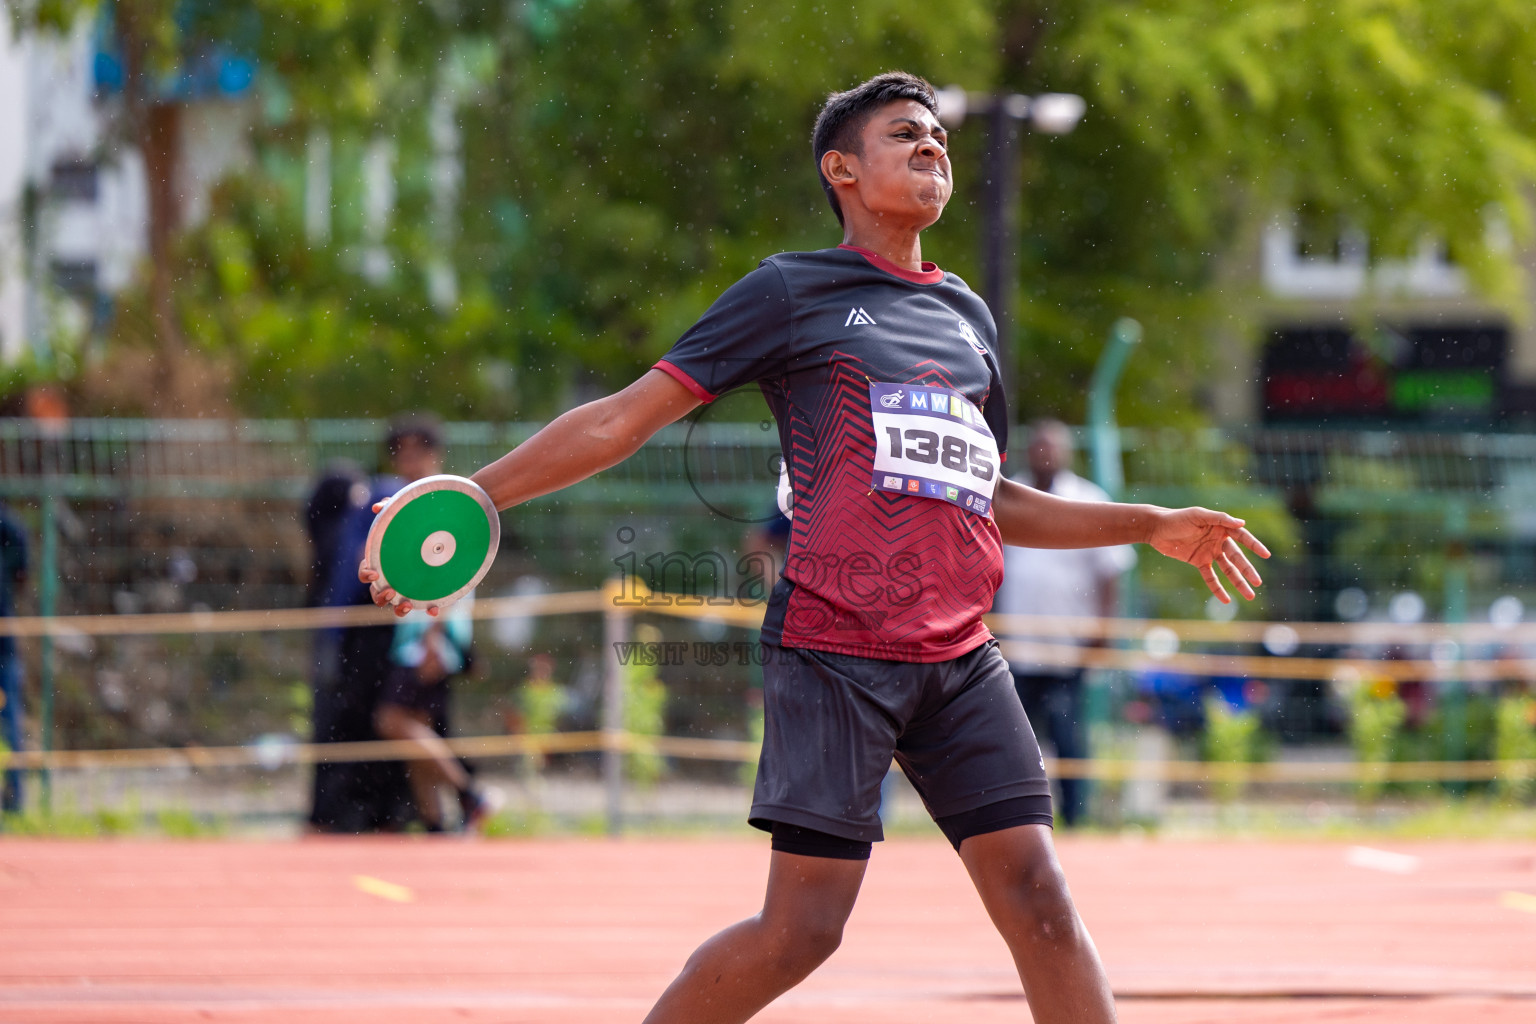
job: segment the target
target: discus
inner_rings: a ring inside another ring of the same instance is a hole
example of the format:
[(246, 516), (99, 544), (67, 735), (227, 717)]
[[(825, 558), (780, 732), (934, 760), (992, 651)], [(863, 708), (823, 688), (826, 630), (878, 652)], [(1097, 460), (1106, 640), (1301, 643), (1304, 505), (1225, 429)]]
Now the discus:
[(378, 585), (395, 590), (394, 605), (403, 600), (422, 607), (435, 606), (442, 610), (468, 593), (485, 577), (499, 546), (500, 524), (495, 506), (485, 491), (470, 479), (442, 473), (411, 482), (390, 498), (374, 519), (366, 541), (366, 563), (379, 573)]

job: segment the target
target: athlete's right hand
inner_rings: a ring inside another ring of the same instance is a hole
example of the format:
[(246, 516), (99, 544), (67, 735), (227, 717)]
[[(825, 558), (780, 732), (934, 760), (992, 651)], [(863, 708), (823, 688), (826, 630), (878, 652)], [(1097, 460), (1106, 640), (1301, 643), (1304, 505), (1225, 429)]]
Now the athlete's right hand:
[[(396, 592), (382, 583), (380, 574), (370, 566), (365, 557), (359, 564), (358, 577), (361, 582), (368, 583), (370, 587), (370, 597), (375, 605), (382, 606), (393, 604), (393, 610), (396, 617), (404, 617), (414, 608), (413, 604), (407, 599), (396, 600), (398, 596)], [(376, 516), (392, 501), (394, 495), (372, 504), (372, 511)], [(440, 613), (437, 605), (430, 605), (427, 609), (428, 614), (435, 617)]]
[[(399, 598), (397, 593), (382, 582), (378, 571), (370, 567), (365, 557), (359, 564), (358, 577), (360, 581), (369, 584), (370, 596), (375, 605), (382, 606), (393, 604), (393, 610), (396, 617), (405, 617), (415, 607), (409, 599)], [(436, 604), (427, 606), (427, 613), (434, 617), (439, 616), (439, 608)]]

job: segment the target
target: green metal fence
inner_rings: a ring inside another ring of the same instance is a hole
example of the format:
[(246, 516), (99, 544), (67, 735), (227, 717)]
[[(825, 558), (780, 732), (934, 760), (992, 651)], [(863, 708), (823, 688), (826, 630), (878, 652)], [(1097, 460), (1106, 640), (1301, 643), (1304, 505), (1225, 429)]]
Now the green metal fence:
[[(1243, 617), (1282, 620), (1382, 619), (1390, 616), (1463, 621), (1520, 618), (1536, 596), (1536, 436), (1122, 430), (1125, 499), (1221, 507), (1245, 516), (1276, 551), (1261, 601)], [(304, 498), (327, 461), (343, 458), (374, 467), (385, 424), (371, 421), (74, 421), (62, 426), (0, 420), (0, 494), (26, 521), (34, 539), (34, 586), (21, 598), (21, 612), (66, 616), (130, 612), (286, 608), (302, 604), (309, 556), (300, 520)], [(593, 588), (625, 566), (644, 566), (650, 555), (723, 553), (727, 579), (699, 581), (732, 593), (736, 559), (771, 512), (778, 462), (776, 433), (755, 417), (743, 421), (683, 423), (664, 430), (633, 458), (588, 482), (504, 514), (505, 547), (482, 591), (490, 595)], [(309, 644), (301, 632), (27, 641), (29, 725), (36, 742), (65, 748), (243, 743), (262, 733), (303, 733)], [(510, 693), (532, 652), (553, 652), (573, 695), (566, 722), (574, 728), (594, 726), (601, 672), (602, 623), (590, 617), (487, 624), (479, 634), (485, 657), (481, 675), (462, 686), (457, 713), (465, 732), (499, 731)], [(688, 664), (667, 668), (669, 734), (745, 738), (751, 666)], [(1140, 560), (1127, 613), (1199, 619), (1213, 613), (1192, 571), (1146, 554)], [(529, 436), (530, 424), (449, 424), (449, 472), (471, 472)], [(1293, 688), (1308, 699), (1277, 706), (1292, 739), (1330, 728), (1327, 687), (1315, 682)], [(748, 639), (722, 625), (660, 622), (669, 640)], [(1299, 653), (1330, 656), (1340, 648), (1314, 644)], [(1374, 647), (1365, 656), (1395, 656)]]

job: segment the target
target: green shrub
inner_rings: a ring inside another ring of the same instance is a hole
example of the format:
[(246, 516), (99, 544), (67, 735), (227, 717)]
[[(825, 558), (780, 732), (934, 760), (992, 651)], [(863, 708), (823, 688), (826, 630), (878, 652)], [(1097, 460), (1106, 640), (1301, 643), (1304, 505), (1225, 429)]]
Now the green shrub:
[[(1389, 684), (1360, 684), (1350, 695), (1350, 716), (1348, 734), (1356, 759), (1360, 764), (1384, 766), (1392, 760), (1406, 716), (1406, 707)], [(1371, 801), (1379, 797), (1385, 786), (1385, 772), (1371, 774), (1359, 782), (1358, 793), (1362, 800)]]
[(1501, 769), (1496, 785), (1496, 792), (1505, 799), (1523, 801), (1530, 799), (1536, 790), (1536, 772), (1533, 773), (1532, 762), (1536, 762), (1536, 697), (1521, 694), (1503, 697), (1498, 702), (1495, 713), (1494, 758), (1502, 762), (1520, 762)]
[[(1218, 696), (1210, 696), (1205, 701), (1205, 729), (1202, 739), (1202, 749), (1205, 760), (1218, 764), (1248, 764), (1263, 760), (1265, 745), (1261, 721), (1257, 711), (1234, 709)], [(1246, 783), (1236, 778), (1223, 778), (1215, 783), (1216, 796), (1220, 803), (1230, 803), (1241, 797)]]
[[(624, 667), (623, 725), (636, 744), (636, 748), (625, 757), (625, 771), (628, 778), (643, 787), (654, 785), (665, 771), (665, 759), (647, 742), (650, 738), (662, 735), (664, 730), (667, 693), (656, 666), (632, 663)], [(641, 626), (635, 634), (642, 642), (659, 642), (662, 634), (653, 627)]]

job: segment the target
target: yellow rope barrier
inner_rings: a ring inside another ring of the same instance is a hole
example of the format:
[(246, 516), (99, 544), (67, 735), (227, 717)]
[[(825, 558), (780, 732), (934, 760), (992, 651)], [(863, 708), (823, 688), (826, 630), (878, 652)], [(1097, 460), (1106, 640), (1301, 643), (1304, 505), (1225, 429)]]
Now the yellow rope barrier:
[[(210, 747), (151, 748), (108, 750), (42, 751), (30, 750), (0, 754), (0, 769), (121, 769), (263, 767), (306, 764), (423, 759), (433, 756), (415, 741), (380, 740), (324, 744), (304, 743)], [(477, 757), (500, 757), (534, 753), (586, 752), (607, 749), (605, 734), (597, 731), (448, 738), (445, 742), (457, 755)], [(622, 737), (619, 744), (633, 742)]]
[[(1536, 658), (1383, 660), (1192, 653), (1155, 654), (1146, 650), (1013, 640), (1020, 655), (1052, 664), (1133, 670), (1159, 668), (1192, 675), (1279, 679), (1352, 680), (1368, 679), (1486, 682), (1536, 675)], [(1275, 628), (1285, 628), (1300, 643), (1425, 646), (1449, 640), (1459, 643), (1536, 643), (1536, 625), (1228, 622), (1035, 616), (988, 616), (988, 625), (1001, 635), (1083, 639), (1143, 639), (1153, 629), (1171, 630), (1182, 642), (1262, 642)], [(1466, 781), (1536, 777), (1536, 762), (1313, 763), (1237, 765), (1196, 762), (1095, 760), (1055, 762), (1057, 775), (1110, 780), (1153, 777), (1170, 781), (1337, 782), (1378, 781)], [(265, 766), (428, 757), (410, 740), (329, 744), (300, 743), (120, 750), (0, 752), (0, 769), (199, 768)], [(120, 636), (183, 633), (283, 631), (382, 624), (394, 621), (389, 609), (358, 607), (0, 619), (0, 636)], [(625, 593), (611, 583), (601, 590), (480, 599), (471, 610), (474, 619), (614, 612), (664, 616), (751, 629), (762, 624), (762, 602), (706, 601), (651, 592), (632, 583)], [(759, 745), (746, 741), (677, 737), (645, 737), (613, 730), (570, 733), (459, 738), (446, 741), (456, 753), (480, 758), (583, 751), (654, 752), (678, 758), (751, 762), (756, 759)]]
[[(1349, 784), (1363, 782), (1463, 782), (1536, 779), (1536, 761), (1312, 762), (1227, 763), (1148, 759), (1104, 759), (1072, 760), (1047, 758), (1046, 769), (1051, 776), (1116, 782), (1145, 779), (1189, 783)], [(98, 770), (103, 769), (198, 769), (257, 767), (272, 769), (306, 764), (419, 759), (432, 756), (412, 741), (371, 741), (333, 744), (290, 744), (272, 749), (261, 746), (157, 748), (148, 749), (16, 752), (0, 758), (0, 769)], [(445, 741), (457, 755), (488, 758), (507, 757), (538, 753), (591, 752), (611, 749), (628, 753), (643, 752), (690, 760), (755, 762), (761, 747), (752, 741), (588, 732), (462, 737)]]
[[(143, 635), (188, 633), (288, 631), (386, 624), (396, 620), (389, 609), (370, 606), (239, 611), (200, 611), (176, 613), (0, 618), (0, 634), (18, 637)], [(475, 619), (591, 613), (608, 610), (610, 606), (604, 591), (582, 591), (539, 595), (477, 599), (470, 614)]]
[(1011, 641), (1009, 649), (1040, 663), (1069, 667), (1110, 668), (1129, 670), (1155, 668), (1197, 676), (1354, 681), (1377, 678), (1405, 681), (1440, 682), (1453, 678), (1466, 682), (1494, 682), (1536, 674), (1536, 659), (1498, 659), (1454, 661), (1416, 660), (1390, 660), (1183, 653), (1161, 656), (1142, 651)]
[[(1447, 641), (1465, 644), (1536, 644), (1536, 623), (1501, 625), (1489, 623), (1421, 623), (1417, 624), (1182, 620), (1020, 615), (988, 615), (984, 620), (999, 635), (1066, 639), (1141, 640), (1152, 629), (1169, 629), (1184, 643), (1253, 643), (1265, 641), (1275, 629), (1288, 630), (1302, 644), (1422, 646)], [(141, 635), (179, 633), (287, 631), (378, 624), (393, 621), (389, 610), (368, 606), (44, 617), (32, 616), (0, 618), (0, 634), (15, 637)], [(707, 599), (652, 592), (631, 580), (629, 590), (634, 603), (620, 604), (616, 588), (537, 595), (477, 599), (471, 614), (476, 619), (590, 613), (613, 611), (715, 622), (743, 628), (759, 628), (764, 614), (764, 602)]]
[(1421, 646), (1447, 641), (1465, 644), (1511, 644), (1536, 643), (1536, 622), (1515, 624), (1426, 622), (1410, 624), (1377, 622), (1341, 623), (1336, 622), (1214, 621), (1191, 619), (1153, 619), (1026, 615), (987, 615), (984, 620), (999, 635), (1066, 637), (1085, 639), (1142, 640), (1152, 628), (1171, 629), (1182, 641), (1202, 643), (1254, 643), (1266, 641), (1277, 628), (1292, 631), (1297, 642), (1304, 644)]

